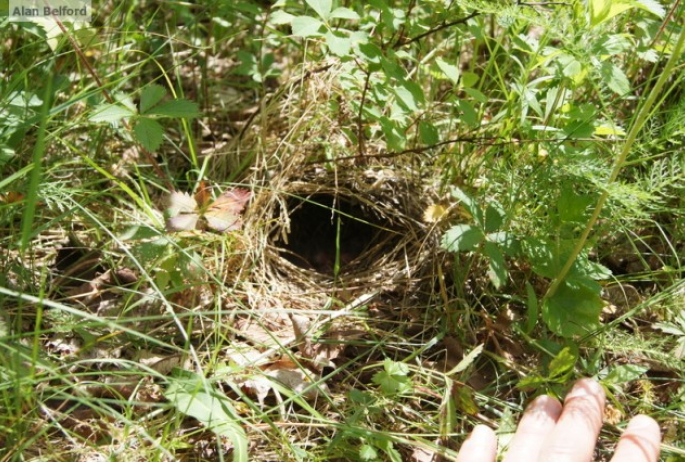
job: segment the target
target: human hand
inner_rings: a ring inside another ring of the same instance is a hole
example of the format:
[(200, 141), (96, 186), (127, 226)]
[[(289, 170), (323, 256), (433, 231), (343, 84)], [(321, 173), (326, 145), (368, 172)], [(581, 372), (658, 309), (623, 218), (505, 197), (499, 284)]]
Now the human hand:
[[(577, 382), (566, 397), (563, 406), (555, 399), (549, 396), (539, 396), (527, 408), (520, 422), (503, 462), (530, 462), (534, 461), (575, 462), (591, 462), (597, 438), (602, 425), (605, 402), (605, 393), (599, 383), (590, 379), (584, 379)], [(619, 440), (612, 462), (656, 462), (659, 454), (660, 432), (658, 425), (652, 418), (639, 414), (631, 420)], [(496, 461), (497, 443), (495, 433), (486, 425), (477, 425), (461, 448), (456, 462), (492, 462)]]

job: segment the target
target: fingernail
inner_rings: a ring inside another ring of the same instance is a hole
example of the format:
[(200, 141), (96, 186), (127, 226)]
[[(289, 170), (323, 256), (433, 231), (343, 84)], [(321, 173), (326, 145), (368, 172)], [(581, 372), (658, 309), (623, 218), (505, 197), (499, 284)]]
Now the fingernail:
[(566, 398), (576, 398), (590, 396), (599, 396), (604, 394), (603, 388), (601, 386), (598, 382), (592, 379), (582, 379), (576, 383), (572, 389), (568, 394)]
[(631, 419), (626, 430), (635, 431), (636, 433), (640, 433), (647, 430), (651, 431), (655, 431), (659, 432), (659, 425), (652, 418), (645, 415), (637, 415)]
[(489, 435), (489, 434), (492, 430), (488, 427), (484, 425), (480, 424), (475, 427), (474, 428), (470, 434), (467, 439), (467, 441), (473, 439), (480, 439), (485, 437)]
[(525, 413), (528, 417), (533, 419), (541, 425), (548, 425), (551, 421), (552, 425), (558, 418), (561, 413), (562, 406), (555, 398), (546, 395), (539, 396), (527, 406)]

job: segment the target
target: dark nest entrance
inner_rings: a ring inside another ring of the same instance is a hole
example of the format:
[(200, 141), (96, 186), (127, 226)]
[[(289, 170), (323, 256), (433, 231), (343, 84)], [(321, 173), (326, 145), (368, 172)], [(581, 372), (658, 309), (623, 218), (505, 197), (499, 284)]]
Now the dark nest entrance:
[(329, 275), (361, 269), (369, 265), (368, 256), (392, 247), (398, 240), (399, 233), (393, 229), (390, 223), (380, 218), (368, 207), (353, 199), (330, 193), (318, 193), (305, 198), (293, 198), (288, 201), (290, 228), (286, 243), (281, 241), (278, 245), (282, 250), (282, 256), (298, 267), (315, 271), (322, 274)]

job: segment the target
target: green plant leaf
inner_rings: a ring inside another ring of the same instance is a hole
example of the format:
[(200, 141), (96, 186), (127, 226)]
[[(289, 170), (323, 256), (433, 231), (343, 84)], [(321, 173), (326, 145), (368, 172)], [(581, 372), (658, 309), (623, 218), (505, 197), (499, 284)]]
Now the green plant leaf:
[(154, 84), (148, 86), (144, 88), (141, 94), (140, 101), (140, 114), (147, 114), (149, 109), (159, 103), (166, 93), (165, 89), (158, 85)]
[(436, 64), (442, 72), (450, 81), (456, 85), (458, 83), (460, 74), (459, 69), (457, 66), (450, 64), (440, 58), (436, 58)]
[(526, 318), (523, 324), (523, 332), (527, 334), (531, 333), (537, 323), (539, 313), (538, 300), (535, 291), (533, 287), (530, 283), (526, 281), (526, 286), (527, 298), (526, 303), (527, 307), (526, 314)]
[(338, 19), (359, 20), (360, 16), (354, 11), (348, 8), (343, 7), (339, 7), (331, 12), (328, 19)]
[(620, 384), (636, 380), (650, 369), (649, 367), (635, 364), (625, 364), (623, 365), (619, 365), (611, 368), (609, 374), (601, 382), (608, 385), (611, 384)]
[(594, 27), (595, 26), (608, 19), (609, 14), (611, 10), (612, 0), (589, 0), (588, 4), (590, 20), (590, 25)]
[(169, 377), (170, 384), (164, 395), (179, 412), (194, 418), (218, 435), (224, 436), (232, 442), (234, 449), (233, 462), (248, 462), (248, 441), (244, 429), (237, 423), (239, 419), (236, 411), (228, 398), (218, 390), (205, 384), (201, 376), (188, 371), (177, 372), (177, 377)]
[(303, 37), (307, 37), (320, 36), (321, 34), (319, 31), (323, 24), (320, 20), (309, 16), (297, 16), (291, 20), (292, 33), (294, 36)]
[(422, 143), (429, 145), (433, 145), (437, 144), (440, 140), (439, 133), (438, 129), (432, 124), (424, 121), (419, 122), (419, 131)]
[(468, 368), (482, 352), (485, 344), (480, 344), (471, 350), (456, 366), (446, 373), (448, 376), (462, 372)]
[(587, 284), (583, 284), (576, 280), (562, 282), (553, 296), (544, 301), (542, 308), (542, 317), (546, 324), (554, 333), (563, 337), (570, 337), (586, 335), (599, 328), (599, 317), (603, 304), (598, 292), (591, 288)]
[(549, 378), (556, 381), (562, 381), (566, 379), (566, 375), (572, 372), (578, 357), (576, 352), (574, 352), (570, 347), (566, 347), (560, 351), (549, 364)]
[(424, 103), (425, 99), (421, 88), (414, 82), (407, 81), (402, 83), (403, 84), (392, 89), (395, 94), (405, 107), (411, 111), (419, 111), (419, 106)]
[(630, 49), (632, 45), (630, 41), (624, 36), (615, 34), (609, 35), (607, 34), (602, 36), (593, 43), (592, 48), (592, 53), (598, 55), (616, 55), (621, 53)]
[(89, 119), (92, 122), (117, 122), (123, 118), (135, 115), (131, 110), (118, 104), (104, 104), (94, 108), (93, 112)]
[(573, 186), (565, 185), (562, 189), (557, 203), (557, 207), (560, 220), (563, 222), (578, 222), (582, 223), (587, 218), (589, 206), (593, 203), (593, 197), (586, 195), (580, 194)]
[(600, 73), (605, 84), (618, 95), (624, 95), (630, 91), (630, 82), (622, 70), (612, 63), (606, 61), (601, 64)]
[(325, 21), (328, 20), (331, 13), (332, 5), (332, 0), (305, 0), (308, 5)]
[(401, 151), (405, 148), (406, 142), (406, 136), (401, 130), (396, 121), (384, 116), (379, 119), (379, 121), (389, 150), (397, 152)]
[(138, 117), (134, 127), (134, 134), (136, 138), (147, 151), (155, 151), (161, 145), (163, 137), (163, 128), (159, 123), (152, 119), (145, 117)]
[(633, 2), (635, 6), (639, 8), (649, 12), (663, 19), (666, 14), (666, 11), (662, 5), (658, 1), (654, 0), (636, 0)]
[(365, 61), (369, 63), (380, 64), (383, 53), (381, 49), (377, 45), (370, 43), (364, 43), (359, 45), (356, 55)]
[(378, 454), (374, 447), (370, 445), (366, 444), (360, 447), (359, 452), (359, 458), (364, 461), (373, 461), (378, 459)]
[(461, 224), (453, 227), (446, 232), (443, 238), (442, 247), (451, 252), (472, 251), (476, 249), (481, 243), (485, 236), (481, 229), (472, 225)]
[(460, 202), (473, 218), (476, 223), (479, 227), (484, 228), (485, 225), (482, 211), (476, 201), (466, 194), (464, 191), (457, 187), (453, 187), (451, 193), (452, 196)]
[(486, 233), (492, 233), (500, 229), (500, 228), (504, 222), (505, 213), (501, 206), (494, 202), (487, 205), (485, 212), (484, 229)]
[(473, 128), (478, 127), (480, 123), (477, 112), (470, 103), (464, 100), (459, 100), (456, 104), (457, 108), (461, 111), (460, 119), (464, 121), (468, 125)]
[(288, 13), (282, 10), (276, 10), (271, 13), (269, 17), (269, 21), (274, 25), (279, 25), (290, 24), (296, 16)]
[(383, 364), (384, 370), (376, 373), (372, 378), (373, 383), (379, 386), (384, 394), (389, 396), (408, 393), (412, 390), (412, 385), (407, 374), (409, 370), (407, 365), (403, 363), (393, 361), (390, 359), (385, 359)]
[(516, 387), (523, 390), (532, 389), (536, 389), (546, 384), (548, 380), (539, 375), (536, 374), (522, 378), (517, 384)]
[(332, 32), (328, 32), (325, 34), (326, 44), (331, 52), (337, 56), (342, 57), (349, 56), (353, 43), (352, 39), (348, 37), (341, 37)]
[(507, 281), (508, 271), (507, 273), (504, 257), (498, 245), (488, 241), (484, 242), (484, 253), (489, 259), (488, 271), (487, 273), (495, 288), (499, 289), (505, 285)]
[(154, 115), (177, 118), (191, 118), (198, 117), (200, 114), (197, 103), (183, 99), (166, 101), (153, 107), (148, 111), (147, 115)]

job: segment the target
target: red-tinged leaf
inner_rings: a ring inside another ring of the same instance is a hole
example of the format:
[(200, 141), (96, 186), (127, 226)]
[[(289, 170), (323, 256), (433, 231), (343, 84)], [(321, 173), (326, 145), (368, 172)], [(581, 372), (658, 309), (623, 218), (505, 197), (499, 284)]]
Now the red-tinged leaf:
[(183, 192), (175, 191), (170, 194), (168, 201), (168, 207), (167, 212), (171, 218), (183, 213), (192, 213), (197, 211), (198, 207), (197, 201), (190, 194)]
[(209, 206), (209, 211), (218, 210), (236, 215), (242, 211), (249, 200), (251, 196), (251, 192), (247, 190), (237, 188), (239, 189), (231, 189), (224, 192)]
[(166, 224), (167, 230), (172, 231), (187, 231), (195, 229), (200, 215), (194, 214), (182, 214), (177, 216), (169, 218)]
[(227, 232), (236, 230), (241, 228), (242, 222), (240, 216), (228, 212), (217, 210), (208, 210), (204, 216), (207, 221), (207, 225), (212, 229), (219, 232)]
[(202, 208), (206, 206), (209, 202), (211, 198), (210, 193), (210, 189), (204, 181), (200, 181), (197, 191), (194, 196), (196, 201), (200, 206)]
[(11, 204), (23, 201), (25, 198), (25, 194), (15, 191), (10, 191), (0, 195), (0, 202), (7, 204)]

